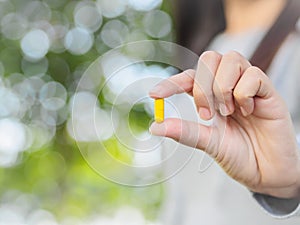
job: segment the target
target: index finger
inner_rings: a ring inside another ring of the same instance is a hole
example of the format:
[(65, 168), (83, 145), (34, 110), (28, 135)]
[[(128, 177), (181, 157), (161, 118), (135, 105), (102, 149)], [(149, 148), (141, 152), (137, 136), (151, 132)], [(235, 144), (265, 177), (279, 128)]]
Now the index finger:
[(180, 73), (162, 81), (155, 86), (151, 91), (150, 89), (149, 96), (152, 98), (166, 98), (176, 94), (185, 93), (191, 94), (192, 93), (195, 74), (195, 70), (190, 69)]

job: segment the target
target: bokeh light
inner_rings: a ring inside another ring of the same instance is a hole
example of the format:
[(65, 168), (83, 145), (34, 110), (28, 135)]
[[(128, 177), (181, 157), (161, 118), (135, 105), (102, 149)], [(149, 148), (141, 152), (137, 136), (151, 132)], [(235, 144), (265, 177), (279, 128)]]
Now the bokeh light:
[(1, 139), (0, 146), (0, 151), (5, 153), (7, 154), (12, 153), (17, 153), (26, 149), (23, 148), (26, 146), (26, 131), (23, 124), (15, 120), (6, 118), (7, 119), (1, 119), (0, 122), (0, 141)]
[(0, 3), (0, 15), (1, 23), (3, 18), (3, 17), (8, 14), (13, 12), (15, 8), (12, 2), (8, 0), (1, 0)]
[(129, 0), (129, 5), (136, 10), (143, 11), (149, 11), (154, 9), (158, 7), (162, 2), (162, 0), (142, 0), (144, 1), (136, 0)]
[(47, 54), (50, 47), (50, 41), (46, 33), (42, 30), (36, 29), (38, 30), (32, 30), (27, 33), (22, 39), (21, 42), (21, 46), (22, 50), (26, 57), (30, 60), (36, 61), (41, 59)]
[(16, 94), (10, 89), (4, 88), (4, 87), (0, 89), (0, 117), (6, 117), (13, 116), (17, 116), (19, 112), (21, 109), (21, 104), (20, 100)]
[(1, 31), (2, 33), (7, 39), (16, 40), (20, 39), (25, 33), (27, 29), (28, 25), (26, 18), (19, 14), (15, 13), (9, 13), (11, 14), (7, 14), (1, 21)]
[(103, 41), (108, 47), (113, 48), (114, 48), (123, 44), (126, 39), (127, 35), (129, 34), (129, 30), (127, 26), (122, 22), (119, 20), (111, 20), (105, 24), (101, 32), (101, 37)]
[(50, 110), (55, 111), (62, 108), (65, 104), (66, 102), (67, 94), (66, 90), (63, 85), (57, 82), (53, 81), (51, 82), (49, 82), (43, 86), (40, 90), (39, 95), (39, 100), (41, 104), (42, 104), (44, 108)]
[(45, 3), (41, 1), (29, 1), (28, 3), (23, 5), (23, 7), (20, 7), (19, 12), (22, 15), (30, 22), (44, 21), (48, 21), (50, 20), (52, 11), (51, 10), (49, 6)]
[[(160, 161), (160, 146), (153, 152), (137, 152), (129, 155), (123, 154), (121, 145), (117, 143), (116, 133), (127, 136), (130, 131), (140, 140), (149, 138), (148, 127), (128, 126), (126, 115), (128, 108), (119, 103), (132, 103), (141, 95), (146, 95), (142, 84), (136, 90), (123, 93), (118, 103), (114, 100), (128, 86), (150, 76), (167, 77), (173, 72), (163, 66), (150, 63), (138, 63), (116, 72), (114, 78), (109, 78), (115, 67), (125, 62), (130, 63), (134, 57), (155, 56), (157, 49), (150, 43), (145, 43), (136, 48), (125, 47), (123, 53), (102, 61), (102, 70), (79, 85), (79, 81), (95, 59), (104, 54), (111, 49), (126, 43), (151, 39), (167, 39), (171, 34), (172, 27), (171, 18), (166, 12), (169, 6), (160, 0), (26, 0), (0, 0), (0, 162), (0, 182), (4, 184), (0, 191), (0, 223), (14, 225), (30, 224), (35, 225), (53, 225), (132, 224), (160, 224), (155, 222), (162, 197), (161, 186), (152, 187), (138, 192), (112, 184), (98, 177), (84, 162), (78, 149), (78, 144), (85, 144), (92, 152), (98, 150), (97, 143), (104, 143), (110, 147), (110, 153), (121, 160), (125, 157), (128, 162), (138, 166), (154, 164)], [(153, 113), (152, 102), (144, 99), (140, 111), (143, 117), (133, 116), (134, 120), (143, 124), (144, 119), (151, 117)], [(125, 143), (130, 143), (137, 149), (143, 149), (146, 145), (127, 139)], [(152, 196), (151, 203), (143, 196)], [(118, 172), (118, 168), (111, 167), (112, 171)], [(95, 196), (101, 197), (101, 205)], [(128, 198), (119, 198), (113, 196), (128, 196)], [(111, 108), (117, 106), (113, 114)], [(98, 90), (104, 86), (103, 91)]]
[(70, 107), (72, 110), (72, 117), (68, 123), (68, 132), (75, 140), (83, 142), (101, 141), (106, 140), (113, 135), (113, 129), (109, 114), (105, 111), (99, 107), (97, 98), (94, 94), (87, 92), (79, 92), (74, 95), (71, 100)]
[(67, 16), (59, 11), (53, 11), (52, 14), (51, 19), (50, 21), (52, 26), (48, 32), (48, 35), (51, 41), (51, 43), (50, 50), (55, 53), (60, 53), (64, 52), (65, 49), (64, 44), (64, 38), (68, 31), (69, 31), (70, 23), (70, 22)]
[(127, 4), (127, 0), (97, 0), (97, 4), (98, 10), (100, 10), (105, 17), (110, 18), (114, 18), (120, 16), (125, 12)]
[(81, 55), (86, 53), (91, 49), (94, 40), (92, 35), (91, 35), (89, 31), (83, 28), (75, 27), (77, 28), (74, 28), (67, 33), (65, 39), (65, 48), (75, 55)]
[(97, 8), (95, 4), (85, 4), (83, 5), (79, 3), (75, 9), (74, 14), (74, 19), (76, 26), (86, 29), (92, 32), (97, 31), (100, 27), (102, 23), (102, 16), (100, 12)]
[(170, 16), (166, 13), (162, 11), (158, 10), (153, 10), (155, 11), (151, 11), (146, 14), (143, 20), (144, 27), (147, 34), (154, 38), (160, 38), (164, 37), (170, 33), (171, 31), (172, 24)]

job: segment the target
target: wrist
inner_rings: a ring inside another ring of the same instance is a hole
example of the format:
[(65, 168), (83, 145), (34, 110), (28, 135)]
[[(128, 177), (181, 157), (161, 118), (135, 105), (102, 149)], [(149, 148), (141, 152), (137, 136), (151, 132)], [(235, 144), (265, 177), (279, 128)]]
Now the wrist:
[(266, 190), (265, 194), (279, 198), (286, 199), (296, 199), (300, 200), (300, 159), (299, 157), (298, 161), (295, 166), (294, 169), (290, 169), (292, 170), (287, 172), (289, 173), (285, 175), (288, 177), (290, 177), (290, 181), (288, 185), (280, 188), (274, 188), (267, 190)]
[(299, 158), (297, 157), (298, 160), (294, 160), (294, 162), (289, 164), (289, 167), (282, 170), (282, 169), (277, 170), (277, 172), (272, 175), (276, 176), (270, 179), (274, 181), (264, 185), (260, 185), (255, 188), (251, 189), (250, 187), (250, 189), (252, 192), (261, 194), (271, 196), (282, 199), (298, 199), (300, 202), (300, 156)]
[(300, 200), (300, 159), (298, 160), (297, 173), (297, 177), (296, 182), (294, 186), (294, 198), (296, 198)]

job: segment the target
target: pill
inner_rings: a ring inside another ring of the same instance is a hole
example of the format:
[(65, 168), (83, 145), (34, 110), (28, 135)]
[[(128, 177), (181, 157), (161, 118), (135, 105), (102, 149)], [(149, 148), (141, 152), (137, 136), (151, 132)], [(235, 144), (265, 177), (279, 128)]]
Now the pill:
[(154, 109), (155, 111), (155, 122), (160, 123), (164, 121), (164, 99), (162, 98), (158, 99), (155, 99)]

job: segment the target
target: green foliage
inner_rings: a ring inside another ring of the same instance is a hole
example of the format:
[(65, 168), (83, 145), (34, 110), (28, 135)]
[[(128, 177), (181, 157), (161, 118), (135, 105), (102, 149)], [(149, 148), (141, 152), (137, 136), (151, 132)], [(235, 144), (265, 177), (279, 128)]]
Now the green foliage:
[[(0, 168), (0, 199), (9, 192), (15, 190), (21, 193), (32, 194), (38, 199), (39, 207), (48, 210), (60, 219), (69, 216), (84, 218), (94, 214), (103, 214), (110, 215), (118, 208), (124, 205), (130, 205), (142, 210), (146, 217), (153, 220), (157, 215), (164, 195), (163, 185), (157, 185), (141, 188), (135, 188), (120, 185), (107, 180), (94, 171), (86, 162), (80, 152), (78, 145), (86, 145), (99, 154), (104, 154), (99, 147), (100, 146), (114, 158), (126, 163), (132, 163), (133, 153), (120, 144), (114, 136), (100, 143), (77, 143), (67, 134), (66, 121), (57, 126), (55, 135), (50, 142), (37, 149), (31, 148), (21, 153), (15, 165), (7, 168)], [(10, 78), (17, 72), (23, 79), (38, 75), (43, 78), (45, 82), (56, 81), (63, 85), (67, 91), (67, 101), (74, 94), (78, 80), (91, 63), (111, 48), (101, 42), (101, 28), (93, 33), (94, 43), (91, 49), (84, 54), (78, 55), (73, 54), (66, 50), (59, 52), (49, 51), (44, 58), (48, 65), (44, 74), (37, 74), (40, 72), (39, 61), (29, 61), (25, 58), (21, 48), (20, 40), (10, 40), (1, 33), (0, 40), (0, 62), (5, 67), (4, 78)], [(131, 110), (127, 118), (123, 115), (119, 120), (128, 120), (130, 131), (136, 136), (148, 130), (152, 118), (146, 113), (143, 104), (137, 104)], [(122, 15), (116, 18), (126, 24), (130, 32), (139, 31), (148, 39), (156, 39), (145, 35), (143, 20), (145, 12), (136, 11), (128, 7), (127, 11)], [(43, 0), (50, 6), (52, 13), (59, 12), (70, 20), (69, 28), (74, 27), (73, 11), (78, 1), (69, 0), (61, 1)], [(7, 9), (14, 10), (26, 5), (28, 1), (18, 0), (12, 0), (15, 9), (6, 8), (0, 9), (0, 23), (3, 16), (11, 11), (2, 12)], [(98, 95), (99, 105), (104, 109), (110, 109), (113, 105), (105, 100), (105, 95), (111, 91), (107, 90)], [(164, 1), (161, 7), (162, 11), (171, 12), (171, 5), (170, 1)], [(28, 113), (20, 120), (25, 123), (34, 118), (34, 113)], [(172, 40), (172, 33), (160, 39), (164, 40)], [(103, 25), (113, 19), (103, 17)], [(118, 170), (119, 168), (111, 166), (109, 170)], [(24, 66), (25, 61), (29, 68), (26, 72)], [(137, 41), (133, 37), (125, 41)], [(41, 140), (42, 134), (36, 138)], [(45, 24), (40, 26), (44, 29)], [(31, 108), (37, 107), (34, 104)], [(40, 97), (36, 94), (36, 98)]]
[[(154, 219), (157, 215), (157, 210), (159, 209), (163, 194), (163, 189), (161, 185), (156, 185), (143, 188), (136, 188), (124, 186), (109, 181), (102, 177), (87, 165), (75, 143), (70, 140), (62, 129), (50, 146), (35, 152), (25, 152), (22, 157), (23, 158), (17, 166), (7, 169), (0, 169), (0, 180), (3, 185), (0, 186), (0, 193), (3, 194), (8, 190), (17, 190), (23, 193), (32, 194), (36, 196), (39, 200), (41, 208), (47, 209), (61, 219), (67, 216), (74, 216), (80, 218), (85, 218), (92, 214), (98, 214), (111, 215), (115, 209), (119, 208), (125, 205), (130, 205), (138, 208), (142, 210), (148, 219)], [(109, 140), (104, 143), (108, 148), (110, 152), (113, 149), (118, 150), (117, 145), (115, 140)], [(120, 157), (117, 152), (111, 152), (115, 156)]]

